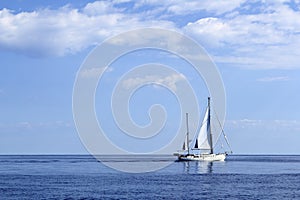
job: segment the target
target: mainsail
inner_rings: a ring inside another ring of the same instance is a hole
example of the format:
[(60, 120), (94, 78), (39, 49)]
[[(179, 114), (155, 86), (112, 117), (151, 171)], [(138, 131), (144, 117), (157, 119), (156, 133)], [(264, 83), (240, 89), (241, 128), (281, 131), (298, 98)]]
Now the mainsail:
[(200, 130), (198, 134), (196, 134), (191, 145), (191, 148), (196, 149), (209, 150), (213, 147), (211, 147), (210, 136), (210, 132), (209, 125), (210, 127), (209, 116), (209, 108), (207, 108)]
[(211, 128), (210, 115), (210, 101), (209, 104), (207, 108), (201, 125), (200, 130), (194, 137), (190, 146), (191, 149), (202, 150), (208, 150), (212, 151), (213, 147), (212, 142)]

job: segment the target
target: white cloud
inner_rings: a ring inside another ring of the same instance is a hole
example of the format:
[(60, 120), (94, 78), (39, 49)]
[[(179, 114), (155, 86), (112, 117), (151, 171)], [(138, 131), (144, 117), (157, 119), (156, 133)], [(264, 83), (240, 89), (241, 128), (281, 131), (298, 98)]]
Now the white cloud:
[(193, 34), (193, 35), (201, 38), (202, 44), (204, 43), (206, 47), (207, 46), (215, 48), (219, 48), (220, 46), (224, 46), (223, 42), (225, 37), (228, 40), (232, 40), (237, 33), (232, 29), (230, 25), (217, 18), (212, 17), (208, 17), (208, 18), (199, 19), (199, 20), (193, 23), (189, 23), (183, 28), (185, 29), (187, 33)]
[(167, 1), (155, 0), (140, 0), (135, 3), (135, 7), (141, 7), (147, 5), (156, 6), (159, 8), (164, 8), (164, 13), (168, 12), (177, 15), (187, 15), (193, 13), (195, 13), (201, 11), (212, 12), (218, 14), (226, 13), (227, 12), (231, 11), (237, 7), (244, 2), (246, 1), (244, 0), (240, 0), (222, 1), (198, 0), (191, 0), (187, 1), (183, 0), (171, 0)]
[[(300, 20), (294, 20), (300, 18), (300, 13), (294, 10), (287, 5), (277, 2), (268, 1), (252, 9), (261, 10), (254, 14), (249, 11), (249, 14), (241, 13), (237, 11), (229, 13), (223, 17), (209, 17), (200, 19), (195, 22), (188, 23), (184, 28), (185, 32), (197, 38), (213, 55), (217, 62), (230, 64), (236, 66), (257, 69), (281, 68), (285, 69), (300, 68), (299, 62), (300, 52), (299, 48), (300, 42)], [(250, 4), (246, 4), (238, 9), (250, 9)]]
[[(166, 86), (167, 87), (168, 87), (174, 91), (178, 90), (176, 84), (180, 81), (186, 80), (184, 76), (185, 75), (173, 73), (175, 74), (171, 74), (163, 78), (162, 78), (159, 76), (151, 75), (143, 77), (140, 77), (130, 78), (123, 81), (122, 84), (125, 89), (129, 89), (134, 88), (140, 85), (144, 85), (146, 83), (153, 83)], [(153, 81), (154, 80), (156, 81)]]
[(266, 77), (258, 79), (256, 80), (258, 81), (263, 82), (267, 82), (282, 81), (287, 81), (291, 79), (287, 76), (277, 76), (275, 77)]
[(104, 72), (112, 72), (113, 70), (112, 66), (105, 69), (104, 67), (100, 67), (98, 68), (92, 68), (84, 69), (80, 71), (79, 76), (82, 78), (97, 78)]
[(22, 133), (25, 131), (41, 131), (53, 129), (72, 128), (73, 128), (73, 123), (64, 121), (58, 121), (38, 122), (34, 122), (22, 121), (24, 122), (6, 123), (0, 123), (0, 133), (10, 133), (15, 132)]
[[(300, 47), (300, 19), (300, 12), (290, 7), (287, 1), (259, 1), (251, 2), (243, 0), (221, 1), (211, 1), (207, 0), (199, 1), (194, 0), (188, 1), (181, 0), (177, 1), (173, 0), (168, 1), (152, 0), (130, 1), (131, 8), (122, 6), (122, 2), (130, 2), (127, 0), (115, 0), (113, 1), (98, 1), (86, 4), (83, 8), (74, 8), (66, 6), (54, 10), (42, 9), (30, 12), (16, 12), (3, 8), (0, 12), (0, 49), (8, 50), (32, 56), (60, 56), (79, 52), (102, 41), (106, 38), (121, 32), (143, 27), (151, 27), (170, 28), (180, 30), (194, 38), (208, 50), (217, 63), (223, 63), (232, 66), (254, 69), (292, 69), (299, 68)], [(186, 22), (189, 18), (184, 15), (193, 15), (193, 21)], [(295, 2), (295, 7), (300, 8), (299, 3)], [(206, 17), (202, 17), (204, 12)], [(181, 20), (186, 21), (182, 24)]]
[(118, 11), (118, 9), (114, 8), (112, 4), (107, 1), (95, 1), (97, 2), (89, 3), (83, 8), (83, 13), (84, 13), (91, 16), (96, 16), (100, 14), (108, 14), (113, 13)]
[(75, 9), (67, 6), (55, 10), (43, 9), (31, 12), (22, 12), (18, 13), (4, 8), (0, 12), (0, 48), (32, 56), (46, 56), (51, 55), (58, 56), (62, 56), (66, 54), (79, 52), (88, 47), (97, 44), (107, 37), (120, 32), (141, 27), (155, 26), (166, 27), (174, 27), (172, 22), (160, 20), (153, 20), (143, 21), (138, 15), (121, 13), (121, 10), (114, 8), (110, 2), (96, 2), (87, 4), (82, 10)]
[(28, 122), (21, 122), (17, 124), (17, 128), (26, 129), (31, 129), (32, 128), (32, 124)]
[(300, 121), (298, 120), (266, 120), (246, 119), (242, 119), (240, 120), (228, 120), (225, 122), (225, 126), (229, 129), (252, 129), (261, 130), (257, 132), (259, 132), (263, 133), (262, 129), (263, 130), (265, 130), (269, 132), (271, 131), (276, 132), (289, 131), (300, 131)]

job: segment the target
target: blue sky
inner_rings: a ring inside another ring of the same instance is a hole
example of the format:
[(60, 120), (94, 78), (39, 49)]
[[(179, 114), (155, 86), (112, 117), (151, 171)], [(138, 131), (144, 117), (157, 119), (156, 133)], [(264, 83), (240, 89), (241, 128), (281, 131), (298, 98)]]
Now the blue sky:
[[(0, 56), (1, 60), (0, 87), (0, 154), (87, 153), (76, 132), (72, 114), (72, 90), (77, 71), (85, 58), (93, 48), (107, 38), (122, 32), (144, 27), (155, 27), (171, 29), (188, 35), (204, 47), (215, 62), (222, 76), (227, 95), (227, 111), (225, 130), (235, 153), (267, 153), (300, 154), (300, 116), (299, 112), (300, 92), (300, 20), (300, 1), (254, 1), (248, 2), (243, 0), (221, 1), (155, 1), (132, 1), (126, 0), (104, 1), (24, 1), (13, 1), (5, 0), (0, 2)], [(145, 111), (145, 107), (139, 103), (133, 105), (132, 112)], [(138, 123), (144, 124), (148, 117), (136, 117)], [(200, 95), (199, 106), (204, 107), (206, 99)], [(148, 61), (146, 57), (141, 56), (134, 64)], [(181, 61), (171, 60), (167, 62), (180, 67)], [(137, 102), (142, 100), (143, 96), (136, 94)], [(146, 103), (148, 107), (155, 100)], [(165, 98), (172, 102), (172, 98)]]

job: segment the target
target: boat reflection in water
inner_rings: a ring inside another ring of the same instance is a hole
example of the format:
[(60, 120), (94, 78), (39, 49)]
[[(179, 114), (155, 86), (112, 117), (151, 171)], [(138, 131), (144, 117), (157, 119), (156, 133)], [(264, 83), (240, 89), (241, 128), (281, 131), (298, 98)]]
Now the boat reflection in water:
[(214, 163), (212, 162), (207, 162), (203, 161), (201, 162), (181, 162), (179, 163), (183, 165), (183, 171), (188, 174), (208, 174), (213, 173), (213, 169)]

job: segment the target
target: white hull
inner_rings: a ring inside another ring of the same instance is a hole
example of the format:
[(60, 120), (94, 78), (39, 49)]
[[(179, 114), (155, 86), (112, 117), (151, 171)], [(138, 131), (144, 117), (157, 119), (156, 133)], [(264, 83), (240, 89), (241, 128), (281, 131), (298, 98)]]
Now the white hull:
[(181, 161), (224, 161), (226, 159), (226, 155), (228, 154), (222, 153), (218, 154), (197, 154), (187, 155), (173, 154), (177, 156), (178, 156), (178, 160)]

